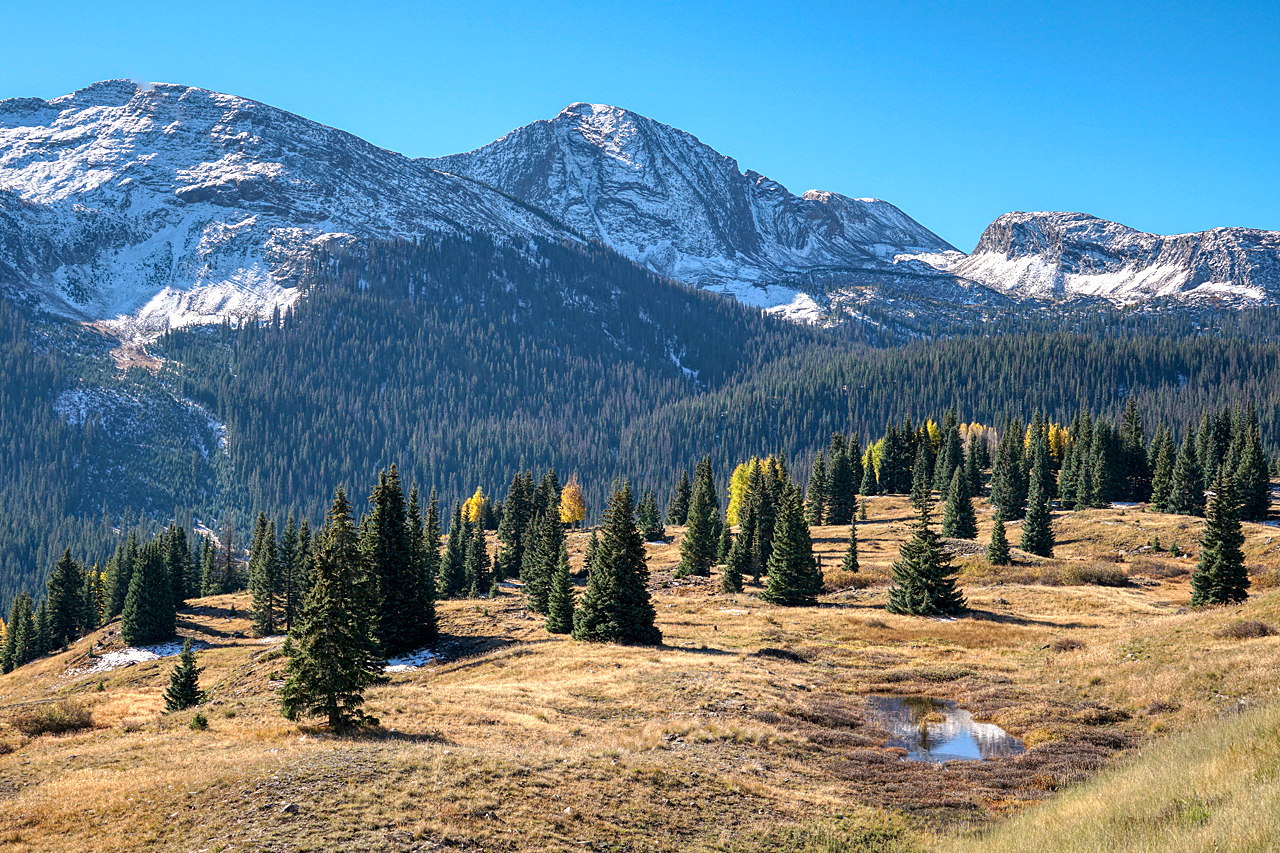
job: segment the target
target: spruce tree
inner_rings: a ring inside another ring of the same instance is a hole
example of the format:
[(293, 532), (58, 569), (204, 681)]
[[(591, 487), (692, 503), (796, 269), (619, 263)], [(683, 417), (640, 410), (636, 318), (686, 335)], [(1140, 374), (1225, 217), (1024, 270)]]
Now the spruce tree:
[(934, 469), (933, 488), (940, 493), (948, 490), (955, 470), (962, 468), (964, 461), (955, 408), (951, 406), (945, 415), (941, 429), (942, 439)]
[(6, 625), (5, 642), (0, 658), (0, 668), (5, 674), (33, 660), (37, 656), (36, 645), (38, 641), (32, 597), (24, 590), (13, 600)]
[(832, 435), (829, 453), (829, 463), (824, 484), (825, 524), (840, 525), (849, 523), (852, 518), (852, 499), (858, 492), (859, 484), (854, 478), (854, 468), (850, 450), (844, 436), (838, 432)]
[(1048, 496), (1042, 478), (1036, 478), (1032, 482), (1025, 519), (1022, 526), (1020, 547), (1028, 553), (1043, 557), (1052, 557), (1055, 538), (1052, 531)]
[(665, 531), (662, 521), (662, 517), (657, 504), (656, 498), (652, 490), (645, 489), (638, 510), (638, 516), (640, 528), (645, 540), (650, 542), (663, 541), (665, 537)]
[(825, 453), (819, 449), (815, 460), (809, 482), (806, 511), (808, 523), (812, 526), (818, 526), (823, 524), (827, 514), (829, 481)]
[(851, 573), (857, 573), (860, 567), (858, 557), (857, 534), (857, 524), (850, 524), (848, 543), (841, 567), (844, 572)]
[(732, 546), (732, 534), (731, 529), (727, 523), (722, 528), (721, 535), (718, 544), (716, 561), (718, 565), (724, 563), (727, 559)]
[(436, 642), (438, 634), (435, 607), (434, 578), (433, 562), (438, 561), (439, 547), (439, 531), (438, 506), (429, 506), (429, 519), (425, 524), (421, 517), (418, 491), (415, 487), (411, 490), (406, 522), (409, 538), (410, 563), (408, 577), (412, 585), (412, 594), (408, 621), (409, 631), (405, 642), (414, 649)]
[(727, 594), (736, 594), (742, 592), (743, 584), (744, 566), (750, 565), (746, 546), (743, 542), (742, 536), (733, 537), (729, 532), (729, 526), (725, 525), (725, 535), (729, 540), (729, 546), (728, 551), (723, 561), (725, 566), (722, 576), (721, 591)]
[(323, 715), (332, 731), (343, 731), (366, 719), (361, 707), (365, 688), (385, 681), (384, 664), (374, 632), (378, 608), (376, 580), (370, 576), (346, 496), (339, 487), (320, 533), (313, 561), (313, 581), (299, 621), (284, 649), (289, 657), (286, 681), (280, 692), (282, 712), (290, 721), (309, 715)]
[(772, 552), (767, 566), (768, 580), (765, 590), (760, 594), (761, 599), (778, 605), (793, 606), (814, 604), (822, 588), (823, 578), (814, 558), (808, 529), (805, 523), (802, 497), (798, 488), (789, 486), (783, 494), (775, 531)]
[(560, 552), (566, 546), (563, 526), (557, 515), (540, 515), (536, 520), (536, 534), (527, 536), (525, 560), (522, 572), (529, 609), (536, 613), (547, 614), (552, 577), (557, 565)]
[(925, 504), (931, 500), (930, 485), (928, 474), (928, 466), (923, 442), (917, 451), (912, 469), (911, 502), (918, 512)]
[(169, 685), (164, 694), (167, 711), (171, 712), (183, 710), (201, 704), (204, 700), (204, 694), (199, 688), (199, 674), (204, 669), (196, 666), (196, 659), (192, 646), (191, 638), (186, 638), (178, 662), (172, 671)]
[(35, 631), (34, 652), (35, 656), (42, 656), (48, 654), (53, 650), (51, 642), (51, 629), (47, 598), (42, 598), (36, 610), (34, 617)]
[(680, 479), (673, 491), (668, 504), (667, 517), (667, 523), (677, 526), (684, 526), (687, 520), (691, 496), (691, 485), (686, 471), (682, 470)]
[(497, 533), (500, 546), (494, 569), (495, 576), (499, 581), (517, 577), (520, 572), (524, 556), (524, 547), (523, 536), (531, 520), (532, 496), (527, 490), (525, 479), (518, 472), (513, 478), (503, 505), (503, 511)]
[(84, 630), (83, 619), (85, 609), (83, 595), (85, 584), (83, 570), (71, 555), (70, 549), (66, 549), (48, 579), (46, 598), (50, 624), (50, 643), (55, 648), (60, 648), (78, 639)]
[[(1175, 514), (1200, 516), (1204, 514), (1205, 501), (1204, 496), (1204, 477), (1191, 436), (1187, 435), (1184, 439), (1175, 462), (1166, 510)], [(1211, 430), (1210, 435), (1205, 439), (1207, 444), (1213, 442)]]
[(302, 596), (305, 585), (302, 576), (304, 572), (301, 559), (299, 534), (295, 515), (290, 511), (279, 544), (279, 554), (281, 585), (281, 609), (280, 616), (285, 633), (290, 630), (302, 603)]
[(1176, 451), (1174, 449), (1171, 435), (1164, 426), (1158, 430), (1153, 446), (1152, 456), (1155, 461), (1152, 483), (1151, 503), (1153, 508), (1160, 512), (1167, 512), (1171, 493)]
[(927, 501), (921, 510), (911, 538), (900, 546), (899, 559), (891, 566), (891, 582), (886, 609), (893, 613), (927, 616), (950, 616), (962, 612), (966, 603), (956, 584), (950, 556), (941, 546), (937, 536), (930, 527), (931, 507)]
[(462, 515), (462, 508), (460, 503), (455, 506), (440, 564), (437, 591), (440, 598), (459, 598), (465, 591), (465, 546), (467, 527)]
[(260, 513), (256, 522), (249, 565), (249, 585), (252, 598), (252, 623), (255, 636), (263, 637), (277, 634), (281, 626), (280, 613), (281, 574), (274, 522), (268, 522), (265, 513)]
[(975, 539), (977, 535), (977, 522), (968, 489), (968, 482), (962, 470), (958, 465), (953, 471), (943, 515), (942, 536), (963, 539)]
[(1224, 472), (1214, 484), (1201, 543), (1201, 550), (1197, 567), (1191, 578), (1192, 593), (1191, 606), (1237, 603), (1246, 600), (1250, 583), (1244, 561), (1242, 547), (1244, 540), (1237, 501), (1231, 481)]
[(166, 567), (170, 577), (174, 606), (177, 610), (183, 607), (188, 597), (189, 587), (194, 571), (184, 528), (175, 522), (170, 525), (164, 536), (166, 551)]
[(370, 511), (363, 521), (360, 542), (368, 570), (376, 585), (378, 608), (376, 633), (385, 653), (393, 654), (419, 648), (422, 640), (421, 609), (421, 569), (415, 564), (403, 489), (396, 464), (392, 464), (389, 470), (380, 472), (378, 482), (369, 497)]
[(1123, 478), (1123, 500), (1134, 502), (1144, 502), (1150, 499), (1152, 488), (1152, 472), (1147, 453), (1144, 428), (1138, 413), (1135, 399), (1131, 395), (1123, 414), (1120, 432)]
[(1024, 513), (1028, 487), (1023, 425), (1020, 421), (1007, 420), (999, 442), (991, 482), (991, 502), (1000, 507), (1007, 519), (1020, 519)]
[(689, 506), (685, 536), (681, 543), (681, 560), (677, 569), (677, 576), (709, 576), (718, 551), (719, 527), (718, 502), (711, 471), (710, 457), (706, 457), (698, 464)]
[(161, 541), (156, 540), (147, 544), (139, 553), (122, 613), (121, 635), (127, 645), (139, 646), (170, 639), (174, 634), (176, 613), (173, 605), (170, 581), (165, 565), (165, 556)]
[(1233, 486), (1240, 503), (1241, 516), (1244, 520), (1255, 521), (1265, 521), (1270, 503), (1270, 477), (1257, 428), (1249, 425), (1242, 442), (1242, 447), (1233, 472)]
[(574, 628), (575, 594), (571, 577), (567, 546), (562, 542), (555, 569), (552, 575), (548, 600), (546, 628), (550, 634), (570, 634)]
[[(435, 601), (438, 596), (438, 586), (442, 557), (440, 540), (442, 531), (438, 497), (433, 487), (428, 506), (427, 513), (422, 532), (423, 554), (423, 575), (421, 588), (428, 601), (430, 632), (434, 638), (436, 621), (435, 614)], [(506, 579), (506, 575), (498, 576), (495, 565), (495, 575), (498, 580)]]
[(987, 558), (989, 563), (994, 566), (1003, 566), (1011, 564), (1011, 555), (1002, 512), (997, 508), (994, 519), (992, 532), (987, 551)]
[(636, 526), (631, 488), (624, 484), (611, 496), (602, 521), (600, 540), (591, 568), (586, 590), (575, 612), (573, 635), (574, 639), (641, 645), (660, 645), (662, 635), (654, 624), (655, 614), (647, 588), (649, 576), (643, 540)]
[(488, 593), (492, 583), (491, 564), (487, 549), (483, 524), (478, 522), (472, 525), (471, 534), (467, 542), (464, 560), (465, 572), (465, 583), (470, 598), (478, 598)]
[(864, 473), (858, 492), (864, 497), (880, 494), (879, 486), (876, 472), (873, 460), (869, 448), (867, 458), (864, 462)]
[(122, 612), (131, 582), (135, 564), (138, 558), (139, 546), (137, 533), (133, 530), (118, 547), (108, 566), (106, 583), (106, 610), (104, 621), (110, 620)]

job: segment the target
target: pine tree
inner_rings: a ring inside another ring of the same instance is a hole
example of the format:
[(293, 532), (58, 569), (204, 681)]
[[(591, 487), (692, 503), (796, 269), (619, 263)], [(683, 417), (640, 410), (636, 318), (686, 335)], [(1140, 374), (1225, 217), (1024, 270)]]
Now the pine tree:
[(85, 572), (81, 598), (83, 608), (80, 622), (82, 633), (86, 633), (95, 629), (101, 624), (102, 610), (105, 597), (105, 588), (103, 584), (103, 575), (96, 564)]
[(543, 614), (548, 612), (551, 584), (561, 550), (565, 549), (565, 539), (563, 526), (557, 516), (541, 515), (536, 520), (537, 532), (527, 538), (525, 561), (522, 572), (529, 610)]
[(768, 581), (765, 589), (760, 595), (761, 599), (778, 605), (793, 606), (814, 604), (822, 588), (823, 578), (814, 558), (808, 529), (805, 523), (802, 497), (798, 488), (788, 487), (783, 496), (775, 530), (773, 546), (767, 569)]
[(668, 504), (667, 517), (667, 523), (677, 526), (684, 526), (687, 520), (691, 496), (691, 485), (686, 471), (682, 470), (680, 479), (672, 494)]
[[(727, 594), (734, 594), (741, 593), (743, 589), (743, 568), (749, 564), (746, 546), (743, 542), (741, 535), (734, 537), (726, 524), (724, 536), (729, 540), (729, 546), (723, 561), (725, 566), (721, 582), (721, 591)], [(725, 543), (722, 538), (722, 548)]]
[(825, 523), (833, 525), (848, 524), (852, 518), (852, 499), (858, 493), (859, 484), (854, 478), (854, 468), (850, 450), (844, 436), (838, 432), (832, 435), (829, 451), (829, 466), (824, 487)]
[(1175, 456), (1172, 438), (1167, 428), (1162, 427), (1158, 431), (1153, 443), (1152, 456), (1155, 461), (1152, 483), (1151, 503), (1153, 508), (1160, 512), (1167, 512), (1171, 493)]
[(170, 639), (174, 634), (176, 613), (173, 605), (170, 581), (165, 565), (165, 556), (161, 541), (157, 540), (147, 544), (140, 552), (132, 576), (122, 615), (121, 633), (125, 643), (131, 646), (138, 646)]
[(968, 451), (964, 457), (964, 474), (970, 496), (975, 497), (981, 496), (983, 492), (983, 483), (979, 460), (980, 455), (979, 441), (974, 438)]
[(987, 558), (989, 563), (994, 566), (1001, 566), (1010, 565), (1011, 561), (1010, 547), (1007, 538), (1002, 512), (997, 508), (994, 519), (993, 528), (987, 552)]
[(33, 603), (29, 594), (23, 591), (13, 600), (6, 625), (5, 642), (0, 658), (0, 668), (6, 674), (36, 658), (37, 654), (36, 648), (38, 640)]
[(974, 539), (978, 536), (976, 517), (968, 490), (968, 482), (961, 467), (957, 466), (953, 471), (943, 515), (942, 536), (963, 539)]
[(641, 532), (646, 541), (653, 542), (665, 540), (665, 531), (657, 504), (656, 498), (652, 490), (645, 490), (638, 509), (638, 516)]
[(51, 628), (47, 598), (41, 599), (34, 616), (35, 638), (33, 645), (35, 657), (42, 656), (48, 654), (52, 651), (51, 636)]
[(681, 560), (677, 569), (677, 576), (697, 575), (710, 576), (710, 567), (714, 564), (718, 548), (719, 530), (718, 502), (712, 477), (710, 458), (706, 456), (697, 466), (689, 508), (685, 536), (681, 543)]
[(136, 531), (131, 533), (118, 547), (108, 566), (106, 585), (106, 610), (104, 621), (110, 620), (122, 612), (131, 582), (135, 564), (138, 558), (139, 545)]
[(655, 614), (647, 589), (648, 573), (643, 540), (636, 527), (630, 486), (624, 484), (612, 494), (602, 522), (600, 541), (591, 567), (587, 588), (575, 612), (573, 635), (574, 639), (641, 645), (661, 645), (661, 633), (654, 624)]
[(70, 549), (66, 549), (56, 565), (47, 582), (46, 600), (50, 623), (50, 643), (55, 648), (60, 648), (78, 639), (83, 629), (84, 602), (83, 598), (84, 576), (81, 566), (72, 558)]
[(1034, 478), (1032, 483), (1028, 501), (1028, 507), (1022, 529), (1020, 547), (1028, 553), (1043, 557), (1052, 557), (1054, 544), (1048, 498), (1042, 478)]
[(1224, 473), (1214, 484), (1203, 535), (1201, 551), (1197, 567), (1191, 578), (1192, 593), (1191, 606), (1236, 603), (1245, 601), (1250, 583), (1244, 562), (1242, 547), (1244, 540), (1237, 501), (1231, 481)]
[[(389, 470), (380, 472), (378, 482), (369, 497), (370, 513), (363, 519), (360, 543), (368, 569), (375, 584), (378, 606), (376, 633), (385, 653), (393, 654), (419, 648), (422, 640), (421, 584), (421, 570), (414, 560), (403, 489), (396, 464), (392, 464)], [(482, 506), (473, 503), (471, 509), (477, 520), (469, 526), (483, 531)], [(482, 491), (480, 503), (484, 500)]]
[(1120, 432), (1123, 476), (1123, 500), (1135, 502), (1144, 502), (1150, 499), (1152, 488), (1152, 477), (1150, 463), (1147, 454), (1144, 428), (1138, 413), (1135, 399), (1131, 395), (1123, 414)]
[(254, 536), (251, 547), (249, 569), (249, 584), (252, 597), (252, 623), (255, 636), (262, 637), (276, 635), (280, 627), (279, 612), (280, 608), (281, 574), (274, 522), (268, 522), (265, 513), (260, 513), (256, 522)]
[(926, 502), (914, 527), (912, 537), (900, 546), (899, 559), (891, 566), (891, 582), (886, 609), (893, 613), (927, 616), (949, 616), (964, 610), (965, 600), (956, 586), (950, 555), (941, 547), (937, 536), (930, 527), (930, 505)]
[(464, 561), (465, 571), (465, 584), (470, 598), (478, 598), (487, 593), (491, 587), (492, 581), (490, 569), (491, 563), (487, 550), (484, 528), (480, 522), (472, 525), (471, 534), (466, 545)]
[(562, 542), (555, 569), (552, 575), (548, 600), (546, 628), (550, 634), (569, 634), (574, 628), (575, 594), (570, 574), (569, 558), (567, 547)]
[(176, 523), (171, 524), (165, 534), (166, 566), (170, 579), (175, 610), (183, 607), (188, 597), (189, 584), (194, 573), (193, 564), (184, 528)]
[(879, 486), (875, 468), (870, 453), (868, 449), (868, 455), (866, 460), (864, 460), (864, 473), (858, 493), (864, 497), (880, 494)]
[(1019, 519), (1024, 514), (1028, 487), (1023, 425), (1020, 421), (1008, 420), (1001, 435), (991, 481), (991, 502), (1000, 507), (1006, 518)]
[(1270, 477), (1257, 428), (1251, 424), (1246, 426), (1239, 457), (1233, 471), (1234, 489), (1240, 503), (1241, 518), (1251, 521), (1265, 521), (1270, 503)]
[(917, 451), (912, 470), (911, 503), (919, 511), (923, 505), (931, 500), (930, 485), (928, 474), (928, 466), (923, 443)]
[(842, 571), (849, 573), (857, 573), (860, 567), (858, 557), (857, 534), (857, 524), (850, 524), (848, 543), (841, 567)]
[(291, 511), (287, 518), (284, 530), (279, 543), (279, 554), (281, 585), (281, 618), (286, 634), (292, 627), (293, 621), (300, 610), (305, 583), (302, 578), (303, 568), (301, 564), (299, 535), (295, 516)]
[(286, 682), (280, 691), (282, 712), (291, 721), (307, 715), (324, 715), (331, 730), (342, 731), (366, 719), (361, 707), (365, 688), (386, 681), (374, 629), (378, 609), (376, 583), (367, 569), (348, 501), (342, 489), (338, 489), (321, 533), (313, 562), (313, 583), (299, 621), (285, 648), (289, 658)]
[[(1175, 462), (1167, 505), (1167, 511), (1176, 514), (1198, 516), (1203, 516), (1205, 506), (1204, 493), (1204, 477), (1197, 454), (1190, 435), (1184, 438)], [(1211, 433), (1205, 442), (1212, 443)]]
[(466, 524), (463, 518), (461, 504), (456, 504), (450, 524), (448, 534), (440, 564), (437, 589), (439, 597), (447, 599), (460, 597), (465, 591), (465, 554)]
[(807, 496), (807, 522), (812, 526), (822, 525), (826, 516), (829, 497), (828, 492), (829, 487), (828, 474), (825, 453), (820, 449), (816, 457), (810, 478)]
[(192, 648), (191, 638), (186, 638), (178, 661), (171, 673), (169, 686), (164, 694), (167, 711), (171, 712), (183, 710), (200, 704), (204, 701), (205, 695), (199, 688), (199, 674), (204, 669), (196, 666), (196, 658)]
[(405, 639), (409, 646), (416, 649), (435, 642), (438, 634), (435, 606), (434, 579), (434, 563), (439, 559), (439, 518), (434, 493), (432, 497), (433, 505), (428, 509), (429, 518), (425, 524), (421, 517), (418, 491), (415, 486), (411, 491), (406, 520), (409, 542), (410, 565), (407, 576), (412, 586), (412, 594), (408, 614), (409, 631)]
[(524, 556), (524, 547), (523, 536), (532, 518), (531, 508), (532, 496), (528, 491), (524, 477), (518, 472), (513, 478), (503, 505), (503, 512), (497, 533), (500, 546), (494, 569), (495, 577), (500, 580), (517, 577), (520, 572)]

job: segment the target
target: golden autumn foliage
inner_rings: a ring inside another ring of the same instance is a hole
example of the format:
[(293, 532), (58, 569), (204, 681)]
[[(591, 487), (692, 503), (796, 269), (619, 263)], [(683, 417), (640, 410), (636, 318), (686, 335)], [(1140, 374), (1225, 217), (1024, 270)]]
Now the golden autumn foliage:
[(568, 524), (579, 522), (585, 518), (586, 510), (582, 489), (575, 473), (561, 491), (560, 506), (559, 510), (561, 522)]
[(463, 514), (464, 518), (474, 524), (480, 520), (487, 498), (484, 493), (482, 487), (478, 487), (473, 496), (466, 501), (463, 506)]

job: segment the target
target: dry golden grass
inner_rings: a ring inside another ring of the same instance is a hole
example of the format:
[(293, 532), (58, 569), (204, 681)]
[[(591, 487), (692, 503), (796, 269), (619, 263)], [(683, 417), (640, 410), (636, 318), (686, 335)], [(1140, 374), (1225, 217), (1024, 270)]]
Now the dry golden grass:
[[(382, 728), (363, 737), (339, 739), (280, 718), (273, 690), (284, 667), (276, 644), (250, 639), (244, 595), (202, 599), (180, 616), (179, 631), (209, 645), (199, 652), (209, 729), (188, 729), (194, 711), (165, 715), (161, 697), (174, 659), (135, 665), (99, 675), (68, 674), (87, 663), (89, 646), (119, 647), (116, 625), (1, 679), (0, 795), (0, 844), (7, 850), (409, 850), (438, 845), (507, 850), (569, 850), (594, 845), (666, 850), (919, 849), (954, 825), (984, 824), (1097, 774), (1127, 748), (1192, 728), (1273, 696), (1280, 637), (1216, 636), (1241, 619), (1280, 625), (1280, 592), (1262, 590), (1241, 607), (1189, 611), (1188, 558), (1150, 553), (1153, 537), (1194, 554), (1200, 521), (1123, 509), (1054, 516), (1060, 545), (1053, 561), (1021, 555), (1014, 566), (993, 570), (970, 543), (955, 543), (970, 615), (952, 622), (902, 617), (883, 611), (888, 570), (913, 517), (904, 498), (880, 497), (868, 501), (869, 521), (859, 525), (861, 571), (855, 576), (828, 575), (828, 592), (816, 608), (777, 608), (759, 601), (755, 586), (734, 597), (719, 593), (719, 577), (675, 579), (679, 539), (649, 546), (653, 599), (665, 645), (657, 649), (591, 645), (548, 635), (517, 594), (440, 604), (443, 663), (395, 677), (366, 697)], [(951, 699), (1026, 740), (1030, 752), (1010, 759), (933, 766), (903, 762), (863, 714), (863, 696), (877, 693), (920, 694)], [(90, 704), (94, 730), (28, 738), (4, 721), (22, 709), (66, 696)], [(1248, 524), (1246, 548), (1255, 569), (1275, 571), (1274, 528)], [(1125, 572), (1131, 586), (1066, 585), (1073, 568), (1100, 563)], [(846, 527), (818, 527), (812, 533), (825, 567), (838, 566), (849, 534)], [(586, 533), (570, 535), (574, 568), (580, 566)], [(989, 534), (990, 516), (983, 506), (979, 543)]]

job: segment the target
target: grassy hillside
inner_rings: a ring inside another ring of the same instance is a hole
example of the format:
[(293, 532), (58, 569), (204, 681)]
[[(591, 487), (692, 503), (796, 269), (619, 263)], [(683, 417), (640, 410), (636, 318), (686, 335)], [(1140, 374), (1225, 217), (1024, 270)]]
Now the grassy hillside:
[[(282, 719), (273, 693), (283, 666), (278, 642), (247, 638), (246, 597), (200, 599), (179, 617), (179, 633), (202, 641), (207, 730), (188, 728), (195, 712), (161, 713), (172, 658), (96, 673), (77, 673), (120, 642), (117, 622), (71, 648), (0, 679), (0, 845), (15, 851), (177, 849), (187, 850), (652, 849), (660, 850), (1207, 849), (1195, 840), (1218, 840), (1222, 849), (1248, 849), (1249, 810), (1275, 803), (1276, 757), (1274, 695), (1280, 636), (1236, 638), (1242, 618), (1280, 626), (1280, 591), (1260, 589), (1240, 608), (1187, 610), (1199, 520), (1126, 508), (1057, 515), (1059, 557), (1045, 561), (1017, 553), (1018, 564), (997, 573), (976, 555), (958, 557), (971, 614), (952, 622), (885, 614), (886, 573), (912, 517), (904, 498), (870, 499), (870, 521), (859, 527), (863, 570), (854, 576), (828, 571), (828, 592), (817, 607), (789, 609), (719, 592), (719, 580), (673, 579), (679, 541), (649, 546), (654, 599), (665, 644), (656, 649), (588, 645), (548, 635), (514, 588), (495, 601), (442, 604), (440, 662), (395, 676), (367, 696), (381, 727), (363, 737), (342, 739)], [(1023, 755), (943, 766), (906, 762), (866, 713), (866, 697), (877, 693), (948, 698), (1026, 741)], [(23, 735), (14, 722), (63, 698), (89, 708), (91, 727), (65, 734)], [(1246, 524), (1247, 552), (1261, 586), (1280, 568), (1276, 528)], [(827, 569), (838, 564), (849, 529), (823, 526), (812, 532)], [(1156, 536), (1192, 556), (1154, 555), (1147, 547)], [(1187, 846), (1141, 847), (1144, 838), (1184, 838)], [(1025, 843), (1032, 831), (1051, 834), (1058, 846)], [(580, 566), (584, 536), (571, 539), (574, 566)], [(990, 530), (983, 505), (981, 543)]]

